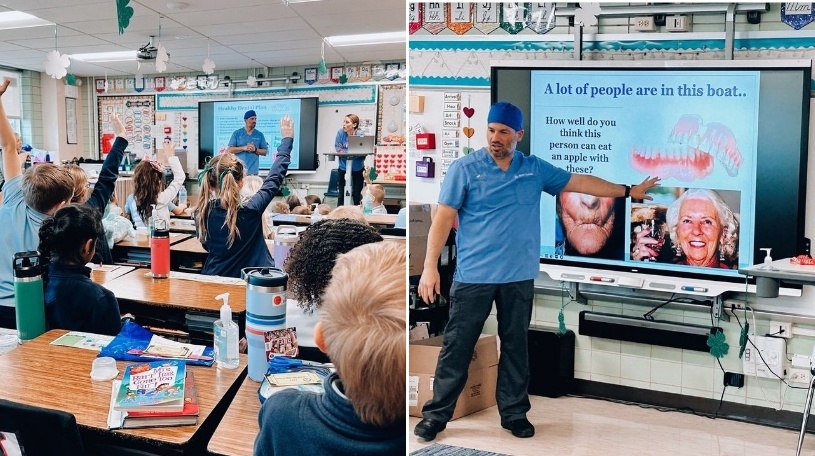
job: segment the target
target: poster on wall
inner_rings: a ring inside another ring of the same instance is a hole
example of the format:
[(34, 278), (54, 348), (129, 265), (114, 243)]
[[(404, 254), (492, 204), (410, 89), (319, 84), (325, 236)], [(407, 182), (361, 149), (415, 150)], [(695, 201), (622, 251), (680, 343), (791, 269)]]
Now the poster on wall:
[(112, 146), (115, 135), (112, 124), (112, 115), (117, 114), (125, 127), (128, 143), (127, 151), (133, 153), (139, 158), (147, 154), (152, 154), (151, 128), (154, 123), (155, 109), (155, 99), (153, 95), (133, 95), (131, 96), (120, 96), (100, 97), (96, 100), (98, 105), (99, 149), (102, 155), (108, 153)]

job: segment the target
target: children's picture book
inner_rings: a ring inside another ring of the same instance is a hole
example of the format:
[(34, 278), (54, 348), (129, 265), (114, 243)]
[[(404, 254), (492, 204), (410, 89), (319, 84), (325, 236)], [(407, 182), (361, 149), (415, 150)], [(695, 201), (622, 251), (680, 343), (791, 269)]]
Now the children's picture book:
[(275, 330), (265, 332), (265, 348), (268, 360), (275, 356), (283, 356), (296, 357), (299, 351), (295, 326), (283, 329)]
[(121, 385), (118, 390), (114, 409), (122, 411), (168, 411), (181, 412), (184, 407), (184, 398), (186, 365), (183, 361), (175, 360), (164, 360), (132, 364), (125, 367)]
[(193, 371), (187, 371), (184, 396), (184, 409), (180, 412), (158, 411), (119, 411), (114, 409), (116, 398), (122, 381), (114, 380), (112, 384), (111, 401), (108, 417), (108, 429), (156, 427), (192, 425), (196, 424), (199, 413), (197, 393)]

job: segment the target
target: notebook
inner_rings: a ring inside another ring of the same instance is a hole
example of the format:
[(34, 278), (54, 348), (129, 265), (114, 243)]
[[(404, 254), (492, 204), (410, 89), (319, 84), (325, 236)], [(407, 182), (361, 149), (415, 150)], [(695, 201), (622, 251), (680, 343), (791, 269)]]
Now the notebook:
[(374, 154), (375, 136), (348, 136), (348, 154)]

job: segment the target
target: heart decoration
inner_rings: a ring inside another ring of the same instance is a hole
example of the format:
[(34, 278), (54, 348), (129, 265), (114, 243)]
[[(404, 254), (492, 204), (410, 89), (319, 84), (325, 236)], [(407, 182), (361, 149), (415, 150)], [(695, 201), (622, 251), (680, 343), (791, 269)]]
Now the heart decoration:
[(474, 114), (475, 111), (474, 108), (468, 107), (464, 107), (463, 110), (463, 112), (467, 118), (471, 118)]
[(470, 154), (471, 153), (474, 151), (474, 148), (468, 147), (464, 147), (462, 150), (462, 152), (466, 155)]
[(474, 129), (470, 127), (464, 127), (463, 130), (464, 133), (467, 138), (471, 138), (472, 137), (474, 133)]

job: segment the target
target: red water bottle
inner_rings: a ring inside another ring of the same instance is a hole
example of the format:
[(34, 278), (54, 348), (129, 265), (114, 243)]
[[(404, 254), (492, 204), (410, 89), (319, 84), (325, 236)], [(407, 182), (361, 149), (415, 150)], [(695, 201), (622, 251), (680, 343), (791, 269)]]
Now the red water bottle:
[(151, 263), (151, 270), (153, 278), (168, 278), (170, 271), (170, 229), (154, 228), (152, 234), (150, 241)]

